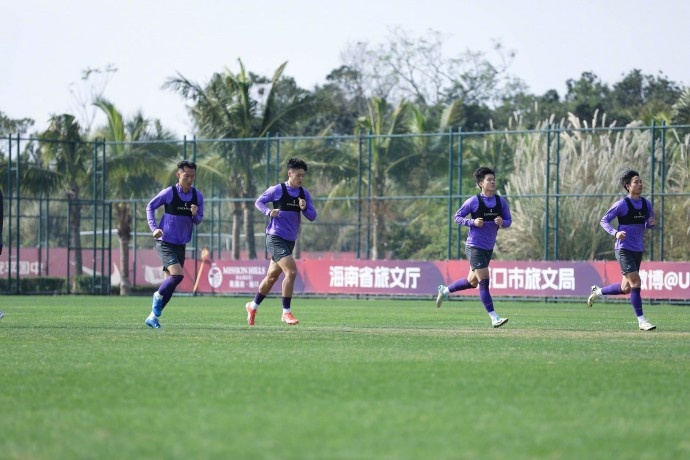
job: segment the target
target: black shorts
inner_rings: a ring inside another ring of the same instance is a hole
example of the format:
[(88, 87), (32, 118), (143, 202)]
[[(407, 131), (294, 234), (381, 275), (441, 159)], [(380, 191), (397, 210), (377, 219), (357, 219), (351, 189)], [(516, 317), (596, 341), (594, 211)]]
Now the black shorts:
[(172, 265), (179, 264), (184, 267), (185, 257), (186, 245), (174, 244), (159, 240), (156, 243), (156, 250), (163, 264), (163, 271), (168, 271), (167, 268)]
[(488, 250), (474, 247), (466, 246), (466, 250), (465, 253), (470, 263), (470, 267), (472, 271), (478, 269), (487, 268), (492, 257), (493, 250)]
[(277, 236), (273, 235), (266, 235), (266, 247), (268, 251), (272, 255), (271, 259), (275, 262), (277, 262), (284, 257), (291, 256), (295, 246), (295, 241), (289, 241)]
[(632, 251), (623, 248), (615, 250), (615, 256), (621, 268), (621, 273), (624, 275), (635, 272), (639, 272), (643, 255), (644, 252)]

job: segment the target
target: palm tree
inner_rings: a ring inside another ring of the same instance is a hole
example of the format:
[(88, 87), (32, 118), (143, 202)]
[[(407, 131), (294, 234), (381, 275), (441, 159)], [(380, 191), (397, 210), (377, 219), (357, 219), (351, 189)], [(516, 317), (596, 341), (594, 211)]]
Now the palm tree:
[(410, 124), (409, 118), (411, 106), (409, 102), (403, 101), (391, 111), (385, 99), (374, 97), (369, 102), (369, 112), (367, 117), (361, 117), (358, 122), (357, 132), (368, 132), (371, 136), (371, 162), (369, 166), (371, 174), (370, 186), (372, 190), (374, 198), (371, 202), (370, 215), (374, 225), (371, 260), (375, 260), (385, 257), (383, 248), (386, 217), (388, 209), (388, 202), (380, 199), (386, 195), (387, 190), (397, 184), (402, 177), (407, 177), (409, 161), (418, 154), (410, 144), (407, 138), (395, 136), (408, 132)]
[(107, 189), (113, 198), (123, 199), (114, 205), (120, 250), (120, 264), (121, 272), (120, 295), (127, 295), (132, 291), (129, 276), (129, 245), (132, 238), (132, 218), (129, 200), (151, 196), (155, 191), (156, 178), (159, 174), (161, 162), (174, 159), (177, 154), (173, 144), (164, 142), (142, 143), (146, 141), (172, 140), (172, 134), (162, 129), (159, 123), (144, 118), (140, 111), (126, 124), (121, 114), (111, 102), (103, 98), (99, 98), (93, 103), (107, 116), (107, 125), (98, 133), (108, 142), (106, 151)]
[[(254, 75), (248, 74), (241, 60), (239, 60), (240, 71), (236, 75), (227, 69), (222, 73), (214, 74), (208, 84), (204, 87), (180, 75), (167, 80), (164, 87), (177, 92), (193, 103), (190, 112), (200, 133), (205, 137), (218, 140), (216, 154), (207, 158), (209, 171), (215, 171), (218, 181), (221, 177), (229, 194), (242, 200), (233, 202), (233, 225), (232, 252), (235, 259), (240, 257), (240, 222), (244, 223), (245, 240), (249, 259), (256, 259), (256, 246), (254, 236), (254, 204), (257, 194), (257, 185), (255, 181), (255, 169), (259, 168), (265, 152), (265, 138), (272, 133), (281, 133), (294, 124), (296, 120), (307, 115), (314, 105), (314, 98), (307, 92), (294, 87), (288, 94), (280, 84), (287, 62), (277, 67), (270, 81), (262, 81)], [(242, 141), (229, 142), (238, 139)]]
[[(45, 192), (55, 190), (61, 190), (65, 195), (69, 207), (68, 224), (71, 238), (70, 245), (73, 252), (75, 273), (77, 277), (83, 274), (80, 230), (82, 205), (81, 200), (82, 188), (86, 186), (91, 177), (93, 158), (92, 152), (87, 143), (83, 141), (81, 134), (81, 128), (74, 116), (67, 114), (53, 115), (49, 121), (49, 126), (42, 134), (39, 141), (42, 154), (40, 158), (42, 164), (38, 166), (34, 165), (27, 168), (25, 172), (25, 178), (28, 184), (41, 184), (36, 186)], [(74, 289), (78, 287), (75, 278)]]

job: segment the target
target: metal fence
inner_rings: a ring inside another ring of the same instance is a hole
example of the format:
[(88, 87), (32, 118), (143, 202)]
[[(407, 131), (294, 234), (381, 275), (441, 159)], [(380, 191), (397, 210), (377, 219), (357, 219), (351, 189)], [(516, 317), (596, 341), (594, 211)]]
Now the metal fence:
[[(509, 200), (516, 230), (500, 234), (495, 255), (503, 259), (584, 260), (612, 258), (613, 242), (599, 227), (598, 220), (615, 200), (625, 195), (614, 179), (618, 169), (628, 166), (638, 170), (646, 183), (643, 194), (654, 203), (658, 229), (648, 235), (645, 258), (662, 261), (689, 261), (690, 197), (689, 126), (655, 126), (616, 128), (567, 128), (551, 125), (532, 131), (449, 132), (417, 135), (318, 137), (268, 137), (252, 139), (185, 139), (174, 141), (113, 143), (100, 139), (91, 142), (61, 143), (64, 151), (78, 147), (89, 153), (73, 168), (80, 171), (69, 177), (68, 157), (45, 160), (46, 148), (62, 141), (10, 136), (0, 142), (0, 167), (4, 175), (4, 250), (0, 260), (0, 289), (4, 292), (37, 292), (36, 284), (55, 276), (66, 279), (57, 292), (111, 293), (110, 277), (122, 251), (130, 255), (126, 264), (136, 271), (138, 253), (153, 247), (145, 211), (147, 202), (163, 188), (174, 183), (175, 162), (190, 158), (198, 163), (196, 187), (205, 194), (205, 216), (188, 247), (190, 259), (200, 258), (202, 247), (214, 258), (266, 259), (263, 241), (264, 218), (252, 207), (256, 197), (268, 187), (286, 179), (285, 162), (296, 155), (309, 163), (305, 185), (313, 196), (319, 215), (316, 221), (303, 223), (297, 246), (296, 257), (350, 257), (356, 259), (442, 260), (463, 258), (466, 229), (458, 227), (451, 218), (462, 202), (477, 192), (471, 173), (480, 165), (495, 168), (499, 192)], [(36, 266), (22, 267), (22, 251), (31, 250)], [(52, 182), (36, 180), (40, 171), (56, 179)], [(62, 171), (62, 178), (49, 174)]]

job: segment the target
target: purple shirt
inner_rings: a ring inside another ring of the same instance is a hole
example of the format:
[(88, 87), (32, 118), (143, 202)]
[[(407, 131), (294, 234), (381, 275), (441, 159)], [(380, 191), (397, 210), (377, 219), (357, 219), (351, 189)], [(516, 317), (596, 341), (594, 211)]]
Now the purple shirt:
[[(498, 227), (493, 221), (484, 221), (483, 227), (477, 227), (473, 226), (474, 219), (471, 218), (471, 214), (479, 209), (479, 204), (478, 197), (475, 195), (465, 201), (455, 214), (454, 219), (457, 224), (469, 227), (469, 230), (466, 245), (487, 250), (493, 250), (496, 242)], [(500, 197), (502, 209), (500, 215), (503, 220), (502, 228), (508, 228), (512, 223), (512, 219), (507, 201), (502, 197)], [(481, 196), (486, 206), (491, 209), (496, 206), (496, 195), (489, 197)]]
[(613, 219), (624, 216), (628, 213), (628, 206), (624, 197), (616, 201), (602, 218), (600, 224), (608, 234), (614, 235), (619, 231), (626, 231), (626, 237), (623, 241), (616, 239), (614, 249), (624, 249), (632, 251), (640, 252), (644, 251), (644, 233), (645, 229), (654, 227), (649, 224), (649, 219), (653, 217), (653, 212), (652, 203), (644, 197), (640, 197), (640, 199), (634, 199), (628, 196), (635, 209), (642, 210), (642, 200), (647, 201), (647, 218), (643, 224), (619, 224), (617, 230), (610, 224)]
[[(288, 241), (296, 241), (297, 239), (301, 214), (310, 221), (315, 221), (317, 214), (311, 196), (307, 190), (303, 187), (306, 203), (306, 207), (302, 212), (286, 211), (282, 211), (275, 217), (271, 217), (269, 222), (266, 227), (266, 234), (278, 236)], [(282, 195), (282, 190), (281, 183), (270, 187), (256, 200), (255, 205), (264, 215), (268, 216), (272, 209), (272, 202), (279, 201)], [(292, 187), (285, 182), (288, 193), (291, 197), (299, 197), (299, 188)]]
[[(155, 211), (160, 207), (173, 201), (172, 186), (163, 190), (149, 202), (146, 208), (146, 212), (149, 226), (152, 232), (159, 228), (163, 230), (163, 236), (159, 240), (174, 244), (187, 244), (191, 239), (192, 235), (193, 225), (199, 225), (203, 218), (203, 194), (198, 190), (196, 190), (198, 210), (196, 216), (187, 216), (175, 215), (164, 213), (159, 224), (157, 224), (155, 216)], [(175, 184), (180, 199), (185, 202), (191, 202), (193, 194), (193, 187), (185, 194), (179, 184)]]

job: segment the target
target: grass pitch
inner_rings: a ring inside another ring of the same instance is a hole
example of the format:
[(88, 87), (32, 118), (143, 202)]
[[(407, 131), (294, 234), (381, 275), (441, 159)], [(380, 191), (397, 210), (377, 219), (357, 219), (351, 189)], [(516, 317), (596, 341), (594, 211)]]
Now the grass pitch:
[(256, 327), (247, 326), (244, 305), (248, 298), (175, 297), (163, 313), (163, 330), (153, 330), (142, 324), (151, 307), (149, 298), (91, 297), (2, 297), (0, 307), (7, 315), (0, 322), (0, 458), (5, 459), (459, 459), (690, 459), (690, 423), (687, 388), (690, 377), (690, 307), (657, 305), (645, 306), (645, 313), (659, 328), (651, 333), (639, 331), (630, 305), (599, 303), (589, 310), (584, 304), (496, 302), (498, 312), (511, 320), (504, 328), (494, 329), (478, 300), (449, 301), (437, 310), (432, 300), (293, 299), (293, 311), (301, 323), (291, 327), (280, 322), (279, 298), (268, 298), (259, 310)]

